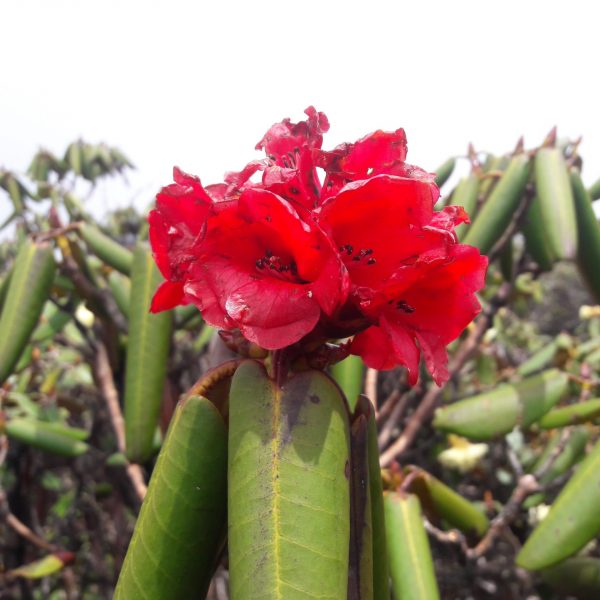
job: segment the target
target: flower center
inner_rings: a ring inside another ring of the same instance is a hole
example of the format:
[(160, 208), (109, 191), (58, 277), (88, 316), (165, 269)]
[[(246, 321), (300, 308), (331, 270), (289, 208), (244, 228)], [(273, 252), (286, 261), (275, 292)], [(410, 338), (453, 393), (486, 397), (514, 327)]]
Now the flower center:
[(255, 261), (256, 268), (264, 274), (268, 274), (282, 280), (289, 281), (296, 283), (307, 283), (298, 277), (297, 265), (294, 259), (286, 260), (279, 256), (273, 254), (272, 250), (266, 249), (264, 255)]

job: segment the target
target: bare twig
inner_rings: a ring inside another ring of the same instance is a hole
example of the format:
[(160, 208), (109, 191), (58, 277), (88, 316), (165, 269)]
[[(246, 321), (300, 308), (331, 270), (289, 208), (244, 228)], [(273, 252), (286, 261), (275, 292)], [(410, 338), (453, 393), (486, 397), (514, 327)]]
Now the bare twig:
[(6, 495), (5, 491), (0, 488), (0, 514), (8, 525), (19, 535), (34, 545), (46, 551), (53, 552), (57, 551), (59, 548), (39, 536), (31, 529), (21, 521), (11, 512)]
[(378, 412), (377, 397), (377, 393), (378, 371), (372, 368), (368, 368), (366, 372), (365, 381), (364, 392), (366, 396), (370, 399), (375, 411), (375, 417), (377, 417)]
[[(125, 442), (125, 424), (120, 406), (118, 392), (114, 384), (113, 376), (106, 347), (101, 342), (97, 342), (97, 350), (93, 367), (94, 375), (106, 403), (110, 418), (115, 434), (117, 442), (117, 446), (120, 452), (125, 452), (126, 447)], [(143, 501), (147, 488), (141, 467), (138, 465), (128, 463), (126, 467), (127, 474), (140, 501)]]
[(378, 437), (378, 444), (380, 449), (383, 449), (388, 443), (393, 433), (394, 429), (398, 424), (412, 396), (409, 392), (405, 392), (400, 398), (393, 408), (388, 418), (382, 427)]
[(500, 513), (492, 521), (490, 527), (482, 539), (474, 548), (468, 549), (467, 553), (467, 557), (471, 559), (476, 559), (484, 555), (491, 546), (495, 540), (514, 519), (526, 498), (532, 494), (539, 491), (540, 487), (535, 477), (529, 473), (521, 477), (509, 500)]
[(389, 416), (398, 400), (400, 397), (400, 391), (396, 388), (390, 393), (382, 403), (380, 408), (376, 416), (376, 420), (378, 424)]
[(424, 519), (424, 524), (426, 531), (438, 541), (447, 544), (458, 544), (466, 555), (469, 551), (465, 536), (458, 529), (453, 529), (446, 531), (441, 530), (433, 525), (426, 519)]
[[(496, 312), (507, 300), (512, 288), (511, 284), (507, 282), (502, 285), (486, 309), (477, 320), (474, 327), (468, 336), (463, 342), (449, 365), (450, 379), (454, 377), (470, 358), (477, 348), (481, 339), (487, 330)], [(380, 463), (382, 467), (387, 467), (395, 458), (401, 454), (411, 445), (423, 424), (432, 414), (441, 395), (446, 386), (439, 387), (432, 385), (409, 420), (405, 429), (402, 434), (386, 451), (381, 454)]]
[(533, 476), (538, 480), (544, 476), (552, 467), (557, 459), (565, 448), (570, 438), (572, 427), (566, 427), (561, 432), (559, 441), (549, 454), (545, 461), (536, 470)]

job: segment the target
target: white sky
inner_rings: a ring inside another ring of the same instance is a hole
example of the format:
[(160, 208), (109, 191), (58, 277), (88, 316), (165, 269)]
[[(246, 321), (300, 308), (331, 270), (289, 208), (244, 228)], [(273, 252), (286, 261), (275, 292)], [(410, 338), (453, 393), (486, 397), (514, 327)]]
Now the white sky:
[(0, 165), (23, 172), (39, 145), (60, 154), (76, 138), (119, 146), (139, 167), (128, 187), (112, 185), (99, 191), (97, 210), (128, 204), (135, 197), (139, 207), (150, 201), (158, 186), (170, 182), (172, 164), (199, 175), (205, 184), (219, 181), (226, 170), (237, 170), (258, 154), (252, 149), (267, 128), (282, 117), (303, 118), (303, 109), (311, 103), (328, 115), (332, 126), (324, 147), (354, 140), (375, 129), (406, 128), (409, 144), (408, 161), (432, 171), (450, 155), (463, 154), (470, 140), (481, 150), (506, 152), (523, 133), (528, 146), (538, 145), (552, 126), (559, 125), (559, 135), (574, 138), (583, 134), (584, 180), (589, 184), (600, 175), (599, 24), (600, 4), (592, 0), (546, 1), (398, 1), (305, 0), (301, 2), (247, 1), (165, 1), (1, 0), (0, 71)]

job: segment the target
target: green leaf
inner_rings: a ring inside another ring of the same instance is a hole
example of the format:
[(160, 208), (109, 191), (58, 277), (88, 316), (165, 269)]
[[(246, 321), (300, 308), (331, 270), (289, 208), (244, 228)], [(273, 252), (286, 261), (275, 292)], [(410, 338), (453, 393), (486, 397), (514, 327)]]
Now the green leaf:
[(501, 236), (510, 222), (525, 190), (529, 174), (529, 157), (525, 154), (519, 154), (513, 157), (507, 169), (479, 211), (473, 223), (469, 228), (464, 239), (464, 243), (478, 247), (484, 254), (489, 252), (495, 243)]
[(541, 429), (550, 429), (583, 423), (595, 420), (596, 418), (600, 417), (600, 397), (586, 401), (552, 410), (545, 415), (539, 420), (538, 425)]
[(553, 264), (553, 257), (546, 234), (542, 217), (539, 198), (536, 195), (533, 199), (528, 210), (525, 221), (522, 227), (522, 231), (525, 238), (525, 242), (526, 248), (529, 253), (543, 271), (551, 271)]
[(586, 557), (574, 557), (541, 572), (541, 577), (544, 582), (549, 585), (556, 591), (565, 596), (577, 598), (579, 600), (597, 600), (600, 596), (600, 561), (598, 558)]
[(600, 227), (594, 210), (592, 206), (591, 199), (585, 188), (578, 172), (571, 171), (571, 182), (576, 211), (579, 244), (577, 254), (577, 261), (578, 267), (589, 288), (595, 296), (596, 301), (600, 302)]
[(51, 248), (48, 244), (26, 241), (21, 247), (16, 258), (5, 303), (0, 318), (0, 385), (11, 374), (28, 342), (32, 332), (38, 321), (52, 284), (55, 270), (55, 264)]
[(73, 561), (75, 557), (71, 552), (56, 552), (33, 562), (12, 570), (7, 573), (7, 577), (22, 577), (28, 579), (38, 579), (52, 575), (62, 570), (65, 566)]
[(421, 513), (420, 503), (416, 496), (397, 493), (387, 492), (384, 496), (386, 527), (392, 584), (392, 588), (395, 596), (398, 600), (435, 600), (440, 598), (436, 580), (431, 552)]
[(489, 527), (489, 520), (481, 510), (439, 480), (433, 476), (419, 469), (410, 469), (417, 473), (410, 486), (410, 491), (418, 496), (423, 506), (432, 510), (436, 515), (467, 534), (474, 533), (481, 537)]
[(34, 331), (31, 337), (31, 342), (42, 342), (52, 338), (62, 330), (72, 317), (70, 313), (62, 310), (52, 302), (47, 302), (42, 314), (39, 324)]
[(112, 271), (108, 276), (108, 283), (114, 299), (117, 306), (121, 312), (125, 317), (129, 317), (129, 307), (131, 292), (131, 280), (127, 277), (116, 271)]
[(522, 377), (526, 377), (548, 366), (552, 361), (558, 348), (557, 340), (553, 340), (533, 354), (517, 368), (517, 373)]
[(172, 317), (169, 311), (153, 315), (149, 311), (152, 296), (161, 281), (161, 277), (154, 263), (151, 253), (141, 246), (135, 250), (132, 268), (132, 282), (125, 380), (125, 424), (127, 457), (134, 462), (143, 462), (153, 454), (153, 438), (159, 415), (165, 381), (172, 326)]
[(292, 376), (280, 387), (268, 377), (261, 364), (246, 360), (237, 370), (232, 380), (229, 413), (229, 537), (230, 591), (232, 600), (246, 600), (252, 598), (287, 600), (316, 598), (338, 600), (346, 597), (348, 582), (349, 526), (349, 427), (345, 401), (336, 385), (321, 371), (305, 371)]
[(0, 283), (0, 312), (5, 301), (9, 287), (13, 269), (11, 268), (5, 273), (3, 273), (3, 277)]
[(385, 524), (383, 492), (377, 434), (377, 427), (374, 410), (369, 400), (364, 396), (360, 399), (368, 404), (368, 471), (370, 496), (373, 557), (373, 600), (389, 600), (389, 574)]
[(577, 249), (577, 227), (574, 200), (569, 179), (567, 168), (562, 152), (559, 148), (543, 148), (537, 151), (535, 159), (535, 180), (542, 224), (550, 252), (553, 257), (559, 259), (571, 259), (575, 257)]
[[(452, 204), (462, 206), (469, 216), (472, 223), (475, 218), (479, 193), (479, 177), (475, 172), (461, 179), (454, 191), (452, 199)], [(455, 230), (459, 240), (463, 239), (470, 225), (465, 223), (458, 226)]]
[(94, 226), (84, 222), (80, 227), (80, 233), (82, 238), (92, 252), (107, 264), (125, 275), (129, 275), (132, 267), (133, 259), (132, 252), (127, 249)]
[(360, 356), (350, 355), (348, 357), (332, 366), (331, 371), (333, 377), (341, 388), (349, 404), (350, 412), (353, 412), (359, 396), (363, 390), (364, 364)]
[(568, 375), (555, 369), (550, 369), (538, 375), (533, 376), (515, 384), (503, 384), (488, 392), (459, 401), (451, 405), (440, 408), (436, 411), (433, 424), (439, 430), (455, 433), (473, 440), (487, 440), (508, 433), (516, 426), (527, 428), (551, 409), (560, 399), (567, 390), (568, 384)]
[[(589, 432), (584, 428), (575, 428), (572, 432), (563, 450), (556, 458), (551, 465), (539, 478), (539, 483), (543, 485), (548, 484), (568, 471), (585, 453), (585, 447), (589, 438)], [(561, 439), (561, 435), (555, 435), (551, 440), (535, 463), (530, 472), (534, 473), (544, 465), (556, 448)], [(524, 508), (529, 508), (535, 506), (544, 501), (546, 495), (542, 492), (530, 495), (523, 503)]]
[[(348, 600), (373, 599), (373, 542), (369, 477), (368, 448), (368, 407), (361, 406), (354, 417), (351, 428), (351, 438), (350, 513), (351, 524), (350, 533), (349, 577), (348, 588)], [(359, 403), (365, 398), (361, 396)]]
[(227, 433), (222, 418), (212, 403), (198, 396), (191, 396), (179, 403), (152, 475), (147, 492), (123, 566), (114, 596), (115, 600), (187, 600), (191, 598), (204, 598), (223, 542), (226, 529), (226, 513)]
[(451, 157), (438, 167), (435, 172), (435, 182), (437, 186), (441, 188), (444, 184), (450, 177), (455, 167), (456, 161), (454, 157)]
[(596, 200), (600, 199), (600, 179), (597, 179), (590, 187), (588, 191), (589, 194), (592, 200)]
[(575, 554), (600, 532), (600, 510), (598, 510), (598, 490), (600, 486), (600, 442), (598, 442), (586, 458), (582, 461), (574, 475), (560, 493), (547, 516), (533, 532), (517, 556), (516, 561), (518, 565), (530, 570), (539, 570), (550, 566)]
[(87, 432), (55, 423), (50, 423), (24, 417), (11, 419), (6, 422), (4, 427), (6, 433), (9, 437), (42, 450), (68, 457), (76, 457), (88, 451), (89, 447), (82, 439), (82, 433), (87, 437)]

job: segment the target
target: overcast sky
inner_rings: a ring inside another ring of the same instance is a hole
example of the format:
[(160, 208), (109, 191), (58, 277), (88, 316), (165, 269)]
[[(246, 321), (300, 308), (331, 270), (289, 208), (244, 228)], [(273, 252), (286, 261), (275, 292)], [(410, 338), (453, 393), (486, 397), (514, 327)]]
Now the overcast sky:
[(140, 207), (149, 202), (159, 185), (169, 183), (173, 164), (200, 176), (205, 184), (220, 180), (224, 171), (237, 170), (258, 154), (252, 149), (267, 128), (285, 116), (299, 119), (309, 103), (327, 113), (332, 125), (324, 147), (354, 140), (375, 129), (406, 128), (410, 161), (432, 171), (450, 155), (464, 154), (469, 140), (479, 149), (501, 153), (510, 150), (521, 133), (529, 147), (539, 144), (553, 124), (559, 126), (559, 135), (574, 138), (583, 134), (584, 180), (589, 184), (600, 175), (600, 135), (598, 2), (582, 1), (556, 2), (527, 0), (495, 2), (473, 1), (334, 1), (165, 1), (3, 0), (0, 42), (0, 166), (23, 171), (39, 145), (61, 154), (74, 138), (117, 145), (138, 165), (129, 185), (104, 187), (96, 197), (98, 211), (135, 201)]

